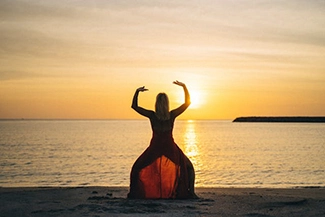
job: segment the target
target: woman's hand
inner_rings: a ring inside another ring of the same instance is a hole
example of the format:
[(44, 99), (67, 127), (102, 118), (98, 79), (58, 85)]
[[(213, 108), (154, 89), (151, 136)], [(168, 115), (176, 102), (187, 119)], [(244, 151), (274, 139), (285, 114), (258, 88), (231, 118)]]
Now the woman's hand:
[(144, 87), (146, 86), (144, 86), (137, 88), (137, 91), (142, 92), (147, 91), (149, 90)]
[(176, 80), (177, 81), (175, 81), (172, 83), (183, 87), (187, 86), (185, 84)]

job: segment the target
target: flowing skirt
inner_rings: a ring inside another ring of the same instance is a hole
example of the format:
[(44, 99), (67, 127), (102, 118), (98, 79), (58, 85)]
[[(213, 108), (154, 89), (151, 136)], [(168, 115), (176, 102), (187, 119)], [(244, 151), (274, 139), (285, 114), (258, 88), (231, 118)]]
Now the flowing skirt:
[(151, 140), (150, 145), (139, 157), (135, 162), (132, 168), (130, 178), (130, 191), (127, 198), (149, 199), (168, 198), (190, 198), (191, 196), (189, 189), (188, 162), (190, 162), (182, 151), (173, 140), (172, 131), (166, 132), (153, 132), (153, 136)]

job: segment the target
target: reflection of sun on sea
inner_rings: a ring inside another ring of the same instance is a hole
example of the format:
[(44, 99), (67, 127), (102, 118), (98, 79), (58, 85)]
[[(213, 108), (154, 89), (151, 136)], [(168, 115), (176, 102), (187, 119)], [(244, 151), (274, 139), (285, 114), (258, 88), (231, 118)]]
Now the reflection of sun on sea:
[(184, 134), (184, 139), (185, 147), (184, 153), (186, 154), (193, 164), (194, 167), (196, 171), (200, 171), (200, 159), (198, 147), (197, 145), (198, 141), (195, 129), (195, 121), (190, 121), (189, 119), (186, 124), (186, 130)]

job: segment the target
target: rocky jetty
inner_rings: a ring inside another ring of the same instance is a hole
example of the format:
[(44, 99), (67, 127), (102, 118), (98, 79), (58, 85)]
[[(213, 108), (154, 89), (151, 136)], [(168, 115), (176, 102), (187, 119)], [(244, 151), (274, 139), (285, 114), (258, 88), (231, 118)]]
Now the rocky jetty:
[(238, 117), (232, 121), (235, 122), (289, 122), (308, 123), (325, 123), (325, 117), (305, 116), (283, 116), (273, 117), (255, 116), (251, 116), (249, 117)]

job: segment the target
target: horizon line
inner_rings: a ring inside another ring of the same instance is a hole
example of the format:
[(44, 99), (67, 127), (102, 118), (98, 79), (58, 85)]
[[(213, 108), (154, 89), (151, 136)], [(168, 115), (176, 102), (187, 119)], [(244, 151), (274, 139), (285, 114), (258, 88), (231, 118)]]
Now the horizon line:
[[(116, 120), (131, 120), (129, 121), (136, 120), (147, 120), (147, 118), (142, 117), (144, 118), (0, 118), (0, 121), (38, 121), (36, 120), (43, 121), (87, 121), (87, 120), (91, 121), (91, 120), (95, 121)], [(267, 116), (238, 116), (234, 118), (220, 118), (202, 119), (180, 118), (176, 120), (182, 121), (180, 120), (187, 121), (193, 120), (202, 121), (207, 121), (212, 120), (210, 121), (217, 120), (234, 120), (238, 118), (284, 118), (282, 117), (289, 118), (302, 118), (300, 117), (307, 118), (325, 118), (325, 116), (275, 116), (269, 116), (265, 115)]]
[[(96, 120), (100, 121), (111, 120), (131, 120), (129, 121), (138, 120), (147, 120), (147, 118), (0, 118), (0, 121), (31, 121), (35, 120), (46, 121), (55, 121), (59, 120), (66, 121), (74, 121), (72, 120), (79, 121), (88, 120), (92, 120), (96, 121)], [(193, 120), (233, 120), (232, 118), (228, 118), (212, 119), (184, 119), (180, 118), (176, 120), (182, 120), (186, 121)]]

